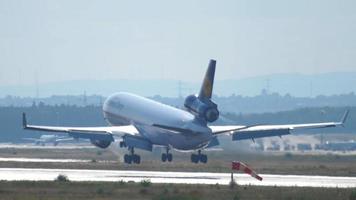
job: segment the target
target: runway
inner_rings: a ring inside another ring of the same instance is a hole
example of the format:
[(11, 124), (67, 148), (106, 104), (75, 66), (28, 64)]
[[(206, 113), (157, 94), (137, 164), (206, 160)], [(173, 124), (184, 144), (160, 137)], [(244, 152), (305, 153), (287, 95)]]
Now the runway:
[[(70, 181), (97, 181), (110, 182), (123, 181), (127, 182), (130, 181), (139, 182), (143, 180), (149, 180), (153, 183), (168, 183), (191, 184), (216, 184), (227, 185), (230, 181), (231, 174), (227, 173), (205, 173), (183, 172), (168, 172), (146, 171), (129, 171), (107, 170), (91, 170), (69, 169), (39, 169), (17, 168), (0, 168), (0, 179), (10, 181), (24, 180), (31, 181), (52, 181), (60, 174), (66, 175)], [(337, 187), (341, 188), (356, 187), (356, 177), (341, 177), (319, 176), (282, 175), (261, 174), (263, 181), (259, 181), (247, 175), (241, 174), (234, 174), (234, 177), (237, 184), (242, 185), (276, 186), (316, 187)]]
[(10, 148), (17, 149), (88, 149), (86, 148), (92, 149), (96, 147), (94, 146), (89, 144), (83, 143), (77, 143), (79, 144), (73, 143), (60, 143), (59, 145), (55, 146), (51, 144), (45, 145), (47, 146), (35, 145), (31, 143), (23, 143), (19, 144), (5, 143), (0, 143), (0, 149), (6, 149)]
[[(86, 163), (91, 162), (91, 160), (75, 159), (57, 159), (39, 158), (10, 158), (0, 157), (0, 162), (27, 162), (44, 163), (73, 163), (77, 162), (82, 163)], [(108, 160), (107, 162), (109, 162)]]

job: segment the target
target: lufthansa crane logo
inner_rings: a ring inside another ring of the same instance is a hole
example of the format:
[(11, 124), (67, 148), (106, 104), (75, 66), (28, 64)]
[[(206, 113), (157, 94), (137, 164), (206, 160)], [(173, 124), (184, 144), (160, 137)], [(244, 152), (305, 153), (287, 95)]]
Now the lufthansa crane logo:
[(207, 97), (211, 97), (212, 87), (211, 81), (207, 78), (205, 78), (204, 83), (204, 88), (203, 86), (204, 90), (204, 95)]

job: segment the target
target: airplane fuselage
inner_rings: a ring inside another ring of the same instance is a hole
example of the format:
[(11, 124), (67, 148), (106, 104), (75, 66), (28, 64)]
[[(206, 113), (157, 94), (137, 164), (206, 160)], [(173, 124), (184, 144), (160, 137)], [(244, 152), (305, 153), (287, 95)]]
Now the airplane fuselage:
[[(212, 137), (211, 129), (205, 125), (200, 123), (196, 120), (194, 115), (186, 111), (167, 105), (137, 95), (121, 92), (108, 97), (103, 106), (104, 117), (110, 125), (115, 126), (131, 124), (135, 126), (141, 136), (143, 136), (153, 144), (165, 146), (184, 151), (185, 150), (193, 150), (203, 148), (208, 144)], [(158, 124), (194, 130), (197, 133), (188, 133), (184, 134), (152, 126), (154, 124)]]

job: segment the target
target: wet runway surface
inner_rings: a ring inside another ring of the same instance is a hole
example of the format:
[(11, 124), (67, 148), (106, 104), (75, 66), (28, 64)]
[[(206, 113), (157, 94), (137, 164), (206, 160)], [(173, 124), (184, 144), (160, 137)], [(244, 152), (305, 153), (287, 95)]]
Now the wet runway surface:
[[(91, 170), (69, 169), (36, 169), (14, 168), (0, 168), (0, 179), (11, 181), (17, 180), (40, 181), (52, 181), (60, 174), (66, 175), (71, 181), (108, 181), (112, 182), (119, 181), (130, 181), (139, 182), (143, 180), (149, 180), (153, 183), (171, 183), (194, 184), (217, 184), (228, 185), (231, 179), (231, 174), (227, 173), (205, 173), (183, 172), (167, 172), (145, 171), (130, 171), (108, 170)], [(314, 187), (337, 187), (341, 188), (352, 187), (356, 187), (356, 177), (341, 177), (319, 176), (282, 175), (277, 175), (261, 174), (263, 181), (259, 181), (247, 175), (241, 174), (234, 174), (235, 181), (241, 185), (281, 186)]]

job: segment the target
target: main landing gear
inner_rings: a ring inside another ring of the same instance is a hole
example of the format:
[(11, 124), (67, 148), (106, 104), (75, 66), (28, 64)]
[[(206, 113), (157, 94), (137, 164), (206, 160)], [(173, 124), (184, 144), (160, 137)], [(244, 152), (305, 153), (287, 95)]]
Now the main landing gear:
[(192, 154), (191, 157), (191, 162), (196, 163), (200, 162), (205, 164), (205, 162), (206, 164), (208, 160), (207, 155), (203, 154), (201, 154), (201, 149), (200, 151), (199, 149), (198, 154)]
[[(124, 162), (128, 164), (132, 164), (132, 163), (136, 164), (140, 164), (141, 160), (141, 157), (138, 155), (134, 153), (134, 148), (132, 147), (130, 147), (128, 148), (130, 152), (129, 154), (125, 154), (124, 157)], [(121, 144), (120, 145), (121, 147)]]
[(162, 162), (167, 162), (165, 161), (171, 162), (173, 159), (173, 157), (171, 153), (169, 153), (169, 148), (167, 148), (166, 151), (166, 153), (162, 153), (161, 158)]
[(126, 147), (126, 143), (124, 141), (120, 141), (119, 145), (120, 147), (121, 148), (122, 148)]

